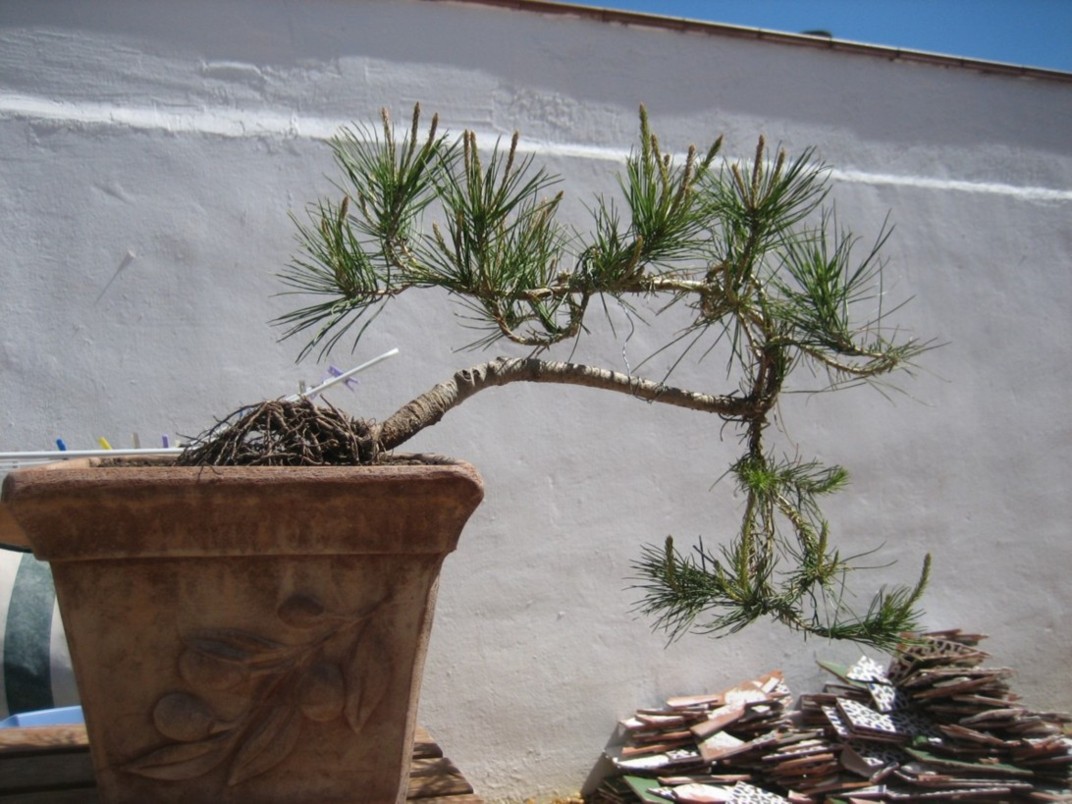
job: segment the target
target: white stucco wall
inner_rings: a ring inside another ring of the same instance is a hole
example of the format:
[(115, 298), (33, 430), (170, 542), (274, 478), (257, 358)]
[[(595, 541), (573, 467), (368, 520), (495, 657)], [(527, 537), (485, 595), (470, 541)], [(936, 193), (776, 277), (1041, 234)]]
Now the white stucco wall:
[[(1072, 615), (1069, 391), (1072, 387), (1072, 84), (709, 36), (451, 3), (249, 0), (186, 2), (103, 0), (90, 4), (46, 2), (0, 4), (0, 449), (44, 449), (60, 435), (73, 447), (198, 431), (241, 404), (294, 391), (298, 379), (320, 380), (323, 366), (293, 364), (299, 343), (280, 343), (265, 322), (288, 307), (273, 276), (294, 250), (288, 215), (329, 187), (330, 156), (321, 138), (352, 119), (372, 121), (382, 105), (404, 118), (416, 100), (456, 131), (473, 127), (487, 143), (518, 128), (565, 185), (576, 221), (593, 192), (615, 190), (610, 160), (633, 142), (637, 105), (645, 102), (664, 143), (679, 148), (723, 131), (731, 155), (749, 156), (759, 133), (793, 151), (813, 144), (836, 170), (834, 193), (842, 220), (869, 241), (891, 211), (888, 281), (892, 295), (916, 297), (897, 319), (914, 334), (944, 342), (888, 400), (868, 389), (786, 402), (784, 446), (851, 469), (854, 484), (827, 509), (846, 554), (881, 546), (901, 562), (862, 583), (912, 582), (923, 551), (935, 556), (926, 625), (987, 632), (994, 663), (1016, 668), (1015, 688), (1036, 708), (1071, 710)], [(512, 387), (478, 396), (411, 446), (465, 457), (483, 470), (488, 495), (445, 569), (420, 716), (481, 793), (494, 801), (579, 788), (620, 717), (671, 694), (709, 690), (779, 666), (797, 693), (819, 689), (815, 658), (856, 658), (858, 648), (808, 641), (766, 624), (718, 642), (692, 636), (670, 646), (630, 613), (629, 566), (643, 542), (660, 542), (667, 533), (715, 542), (739, 516), (727, 484), (711, 488), (735, 453), (736, 441), (703, 416), (562, 388)], [(468, 341), (441, 296), (413, 297), (374, 324), (357, 355), (337, 351), (332, 362), (349, 366), (398, 345), (402, 354), (365, 375), (357, 393), (330, 397), (353, 413), (378, 417), (482, 355), (455, 352)], [(635, 365), (660, 338), (639, 328), (625, 351), (603, 332), (581, 342), (575, 359)], [(721, 364), (681, 367), (676, 382), (718, 388)]]

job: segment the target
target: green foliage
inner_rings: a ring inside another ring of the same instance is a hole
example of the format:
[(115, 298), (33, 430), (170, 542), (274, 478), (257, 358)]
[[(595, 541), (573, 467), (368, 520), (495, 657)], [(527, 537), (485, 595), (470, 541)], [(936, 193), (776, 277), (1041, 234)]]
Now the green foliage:
[(858, 564), (829, 546), (829, 528), (820, 511), (819, 498), (845, 486), (845, 470), (770, 454), (763, 440), (788, 376), (801, 365), (828, 377), (830, 389), (861, 382), (874, 383), (894, 371), (907, 369), (928, 344), (896, 337), (886, 324), (880, 252), (890, 233), (886, 225), (862, 259), (855, 258), (856, 237), (840, 228), (828, 203), (828, 173), (809, 148), (793, 159), (780, 150), (771, 160), (761, 138), (752, 160), (717, 163), (721, 137), (701, 153), (691, 146), (680, 160), (664, 150), (641, 109), (639, 144), (624, 162), (618, 202), (601, 197), (592, 204), (589, 230), (577, 234), (556, 221), (562, 195), (554, 191), (558, 180), (518, 152), (518, 136), (482, 154), (472, 131), (453, 139), (439, 133), (436, 118), (422, 136), (419, 107), (400, 142), (385, 112), (380, 133), (359, 126), (342, 133), (332, 145), (341, 173), (339, 201), (319, 200), (297, 224), (300, 253), (281, 276), (291, 291), (317, 299), (280, 318), (286, 335), (309, 338), (302, 354), (331, 348), (350, 331), (356, 342), (389, 299), (411, 288), (440, 287), (465, 306), (469, 321), (482, 332), (475, 345), (487, 346), (504, 339), (540, 352), (582, 333), (592, 299), (609, 297), (631, 310), (635, 298), (656, 297), (661, 311), (683, 306), (690, 324), (663, 347), (683, 344), (681, 360), (697, 347), (705, 354), (719, 344), (727, 345), (730, 394), (711, 396), (738, 402), (710, 410), (740, 430), (744, 453), (730, 468), (745, 502), (740, 526), (715, 555), (701, 546), (684, 555), (668, 540), (664, 548), (647, 548), (635, 565), (643, 597), (638, 607), (674, 636), (690, 630), (727, 634), (765, 615), (804, 632), (887, 647), (918, 622), (916, 607), (929, 573), (929, 558), (915, 587), (879, 592), (861, 615), (848, 605), (846, 578)]
[[(844, 598), (846, 576), (854, 569), (852, 559), (844, 559), (828, 545), (829, 528), (820, 511), (816, 497), (842, 489), (848, 478), (843, 467), (824, 467), (814, 462), (772, 461), (766, 457), (746, 454), (731, 469), (747, 501), (741, 529), (715, 556), (700, 544), (690, 555), (679, 552), (669, 536), (662, 550), (648, 547), (636, 565), (640, 576), (638, 585), (646, 593), (639, 609), (675, 638), (693, 627), (701, 613), (708, 617), (696, 630), (717, 634), (734, 632), (762, 616), (769, 616), (794, 629), (831, 638), (857, 640), (886, 650), (895, 647), (902, 633), (919, 627), (917, 605), (929, 578), (929, 556), (925, 560), (920, 579), (912, 589), (900, 588), (876, 594), (864, 616), (854, 614)], [(790, 558), (791, 568), (779, 571), (779, 558)]]
[(431, 244), (422, 248), (425, 268), (421, 281), (450, 290), (489, 322), (493, 331), (512, 333), (515, 341), (526, 343), (531, 341), (519, 331), (531, 323), (560, 338), (556, 321), (559, 306), (568, 296), (529, 297), (529, 289), (546, 287), (553, 279), (566, 237), (554, 218), (561, 195), (545, 200), (540, 194), (556, 181), (541, 171), (531, 170), (531, 157), (518, 161), (516, 134), (505, 153), (496, 146), (485, 168), (481, 161), (474, 134), (468, 133), (462, 137), (462, 157), (456, 170), (445, 170), (438, 189), (447, 214), (443, 227), (433, 224)]

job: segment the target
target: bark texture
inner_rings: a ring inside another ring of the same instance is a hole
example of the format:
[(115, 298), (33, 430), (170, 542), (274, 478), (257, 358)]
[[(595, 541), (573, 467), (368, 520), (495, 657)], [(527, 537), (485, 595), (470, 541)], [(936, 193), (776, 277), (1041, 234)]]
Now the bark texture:
[(565, 362), (546, 361), (536, 358), (500, 358), (456, 372), (451, 379), (439, 384), (407, 404), (373, 429), (373, 437), (383, 451), (394, 449), (423, 429), (440, 421), (445, 414), (481, 390), (517, 382), (533, 382), (567, 384), (627, 394), (648, 402), (657, 402), (714, 414), (726, 419), (739, 419), (754, 412), (754, 402), (747, 397), (703, 394), (596, 367)]

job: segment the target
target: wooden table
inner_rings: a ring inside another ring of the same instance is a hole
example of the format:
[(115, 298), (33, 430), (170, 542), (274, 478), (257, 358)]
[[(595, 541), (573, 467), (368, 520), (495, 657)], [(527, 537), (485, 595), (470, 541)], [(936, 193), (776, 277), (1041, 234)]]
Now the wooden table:
[[(97, 804), (99, 800), (84, 726), (55, 726), (0, 729), (0, 804)], [(474, 794), (471, 786), (425, 730), (417, 727), (407, 800), (419, 804), (483, 804), (482, 799)]]

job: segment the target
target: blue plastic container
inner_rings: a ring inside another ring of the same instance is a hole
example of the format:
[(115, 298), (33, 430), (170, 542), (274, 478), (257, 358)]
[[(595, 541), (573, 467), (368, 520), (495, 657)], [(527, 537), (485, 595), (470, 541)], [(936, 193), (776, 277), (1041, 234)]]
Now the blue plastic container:
[(82, 706), (71, 706), (50, 709), (18, 713), (10, 716), (0, 721), (0, 728), (13, 728), (39, 726), (79, 725), (84, 724)]

